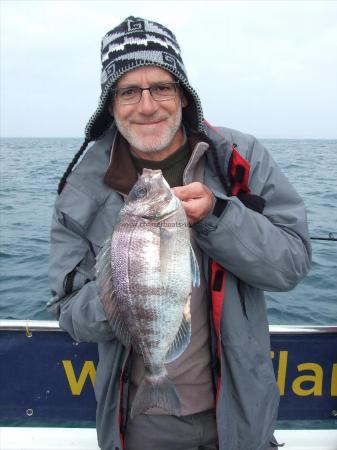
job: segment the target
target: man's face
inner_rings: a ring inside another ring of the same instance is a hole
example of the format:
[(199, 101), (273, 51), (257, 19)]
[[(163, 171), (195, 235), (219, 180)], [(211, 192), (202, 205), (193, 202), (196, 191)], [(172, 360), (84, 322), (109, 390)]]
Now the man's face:
[[(164, 158), (179, 148), (183, 143), (183, 133), (181, 127), (182, 109), (187, 103), (185, 98), (182, 94), (180, 88), (178, 88), (175, 97), (164, 101), (155, 101), (148, 90), (142, 92), (140, 103), (126, 105), (119, 103), (115, 98), (109, 110), (114, 117), (117, 127), (120, 132), (129, 143), (132, 149), (136, 154), (143, 153), (156, 153)], [(147, 88), (162, 83), (172, 82), (175, 81), (172, 75), (168, 72), (160, 68), (153, 66), (139, 68), (131, 71), (122, 76), (117, 83), (116, 88), (140, 87)]]

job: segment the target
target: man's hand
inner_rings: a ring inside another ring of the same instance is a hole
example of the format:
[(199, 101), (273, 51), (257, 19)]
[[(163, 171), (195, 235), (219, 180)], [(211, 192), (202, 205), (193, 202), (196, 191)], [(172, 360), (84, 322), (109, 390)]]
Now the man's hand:
[(208, 187), (203, 184), (199, 182), (194, 182), (185, 186), (181, 186), (172, 188), (172, 192), (180, 199), (184, 208), (190, 225), (192, 225), (198, 222), (208, 215), (214, 206), (215, 198), (213, 194)]

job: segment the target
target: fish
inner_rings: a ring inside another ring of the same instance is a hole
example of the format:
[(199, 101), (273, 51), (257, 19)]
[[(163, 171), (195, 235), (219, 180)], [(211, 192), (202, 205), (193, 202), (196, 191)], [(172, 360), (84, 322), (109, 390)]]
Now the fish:
[(190, 303), (192, 287), (200, 285), (200, 275), (197, 261), (190, 242), (190, 232), (187, 216), (180, 200), (174, 195), (160, 170), (153, 170), (144, 168), (142, 173), (126, 198), (111, 236), (104, 244), (97, 258), (96, 271), (100, 299), (108, 321), (120, 342), (126, 347), (130, 347), (143, 358), (145, 373), (134, 397), (130, 413), (131, 418), (153, 407), (160, 407), (170, 414), (179, 416), (181, 412), (181, 402), (173, 382), (169, 379), (165, 365), (175, 360), (186, 350), (191, 338), (191, 324)]

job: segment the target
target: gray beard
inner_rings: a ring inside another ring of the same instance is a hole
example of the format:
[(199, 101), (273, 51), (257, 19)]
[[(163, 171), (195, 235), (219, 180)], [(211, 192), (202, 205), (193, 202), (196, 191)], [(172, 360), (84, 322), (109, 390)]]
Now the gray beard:
[(177, 113), (174, 122), (170, 125), (165, 133), (161, 136), (157, 138), (153, 138), (152, 142), (146, 144), (140, 141), (139, 137), (127, 126), (124, 125), (118, 118), (114, 117), (115, 122), (117, 127), (119, 131), (122, 135), (128, 142), (130, 146), (141, 152), (146, 153), (155, 153), (160, 152), (164, 150), (169, 147), (181, 125), (182, 121), (182, 108)]

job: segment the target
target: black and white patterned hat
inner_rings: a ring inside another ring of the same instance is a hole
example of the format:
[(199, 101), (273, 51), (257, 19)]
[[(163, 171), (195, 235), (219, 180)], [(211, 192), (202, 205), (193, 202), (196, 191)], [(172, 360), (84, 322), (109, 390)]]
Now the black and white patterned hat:
[(115, 28), (107, 33), (102, 39), (101, 54), (102, 65), (101, 82), (102, 91), (98, 107), (90, 119), (85, 129), (86, 141), (97, 140), (107, 129), (113, 121), (108, 109), (109, 102), (111, 97), (111, 89), (122, 75), (136, 68), (150, 65), (160, 67), (171, 73), (180, 83), (188, 100), (188, 104), (183, 110), (183, 120), (190, 128), (196, 131), (203, 131), (202, 121), (203, 117), (202, 108), (198, 95), (189, 83), (181, 56), (180, 48), (174, 35), (169, 29), (158, 23), (140, 18), (130, 16)]

